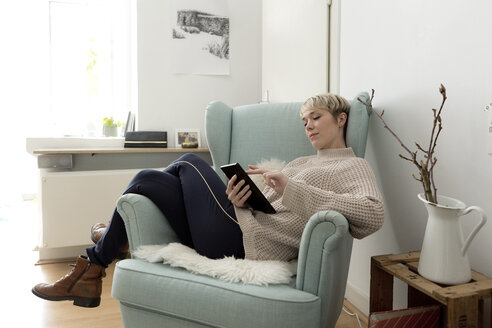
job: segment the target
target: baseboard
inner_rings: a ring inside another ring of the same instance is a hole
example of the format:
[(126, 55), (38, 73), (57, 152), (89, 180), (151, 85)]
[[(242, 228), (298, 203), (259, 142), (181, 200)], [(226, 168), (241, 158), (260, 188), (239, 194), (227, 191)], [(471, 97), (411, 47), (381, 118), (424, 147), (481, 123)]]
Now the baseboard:
[(72, 263), (76, 262), (77, 258), (78, 257), (70, 257), (68, 258), (51, 259), (47, 260), (39, 260), (35, 263), (36, 267), (38, 265), (52, 264), (63, 263)]
[(349, 283), (347, 283), (345, 295), (345, 298), (367, 318), (369, 314), (369, 295), (368, 295), (358, 288), (354, 286)]
[(78, 246), (65, 247), (51, 248), (47, 248), (39, 247), (39, 263), (46, 263), (47, 260), (52, 261), (63, 261), (63, 259), (71, 258), (75, 258), (81, 255), (85, 255), (86, 253), (85, 248), (91, 245), (82, 245)]

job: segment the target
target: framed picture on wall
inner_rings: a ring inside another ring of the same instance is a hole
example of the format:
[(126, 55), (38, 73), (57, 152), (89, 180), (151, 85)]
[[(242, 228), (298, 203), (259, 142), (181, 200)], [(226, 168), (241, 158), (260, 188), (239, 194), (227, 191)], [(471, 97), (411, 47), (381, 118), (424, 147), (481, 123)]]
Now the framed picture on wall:
[(197, 143), (199, 148), (201, 145), (200, 131), (197, 129), (175, 129), (175, 147), (177, 148), (181, 148), (183, 143)]

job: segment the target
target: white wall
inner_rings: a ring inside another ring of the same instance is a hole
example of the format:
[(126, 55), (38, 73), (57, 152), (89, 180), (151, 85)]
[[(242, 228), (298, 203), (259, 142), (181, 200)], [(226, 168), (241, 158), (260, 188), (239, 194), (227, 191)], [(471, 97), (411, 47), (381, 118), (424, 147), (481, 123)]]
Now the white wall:
[(171, 58), (170, 17), (171, 0), (138, 0), (137, 5), (138, 79), (138, 92), (139, 130), (151, 130), (155, 129), (168, 131), (168, 143), (174, 146), (174, 128), (186, 128), (201, 129), (202, 146), (206, 146), (204, 126), (204, 115), (207, 104), (214, 100), (220, 100), (231, 106), (260, 102), (261, 96), (261, 0), (229, 0), (230, 26), (230, 76), (189, 75), (173, 73)]
[(301, 102), (314, 94), (328, 92), (328, 6), (325, 0), (263, 0), (262, 14), (263, 18), (262, 41), (262, 92), (268, 91), (270, 102)]
[[(377, 108), (385, 110), (384, 119), (408, 145), (413, 146), (415, 141), (427, 143), (432, 125), (432, 109), (440, 105), (441, 97), (438, 91), (441, 82), (446, 86), (448, 97), (442, 116), (443, 128), (437, 149), (438, 164), (435, 170), (438, 193), (460, 199), (469, 205), (479, 205), (492, 217), (492, 155), (487, 154), (488, 113), (484, 110), (486, 105), (492, 102), (492, 42), (491, 0), (480, 0), (467, 2), (452, 0), (416, 1), (364, 0), (344, 0), (341, 11), (341, 48), (340, 93), (351, 97), (361, 90), (376, 89), (374, 103)], [(415, 197), (422, 189), (410, 175), (416, 171), (411, 163), (398, 158), (401, 148), (376, 118), (372, 116), (366, 157), (376, 173), (386, 204), (386, 220), (383, 229), (367, 239), (355, 242), (348, 285), (361, 295), (369, 297), (369, 259), (371, 255), (403, 252), (420, 249), (427, 217), (424, 207)], [(492, 277), (492, 259), (490, 253), (492, 246), (492, 222), (489, 222), (477, 235), (468, 252), (471, 267)], [(478, 221), (477, 215), (467, 215), (462, 221), (466, 236)]]

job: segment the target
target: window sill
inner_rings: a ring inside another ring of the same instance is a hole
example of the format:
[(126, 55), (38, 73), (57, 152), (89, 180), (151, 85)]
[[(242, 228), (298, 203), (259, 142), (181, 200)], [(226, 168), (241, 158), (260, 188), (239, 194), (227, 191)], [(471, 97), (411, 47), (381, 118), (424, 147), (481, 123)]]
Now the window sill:
[(26, 150), (29, 154), (33, 154), (34, 150), (39, 149), (87, 149), (92, 148), (96, 149), (115, 148), (123, 148), (124, 144), (124, 137), (40, 137), (38, 138), (26, 138)]

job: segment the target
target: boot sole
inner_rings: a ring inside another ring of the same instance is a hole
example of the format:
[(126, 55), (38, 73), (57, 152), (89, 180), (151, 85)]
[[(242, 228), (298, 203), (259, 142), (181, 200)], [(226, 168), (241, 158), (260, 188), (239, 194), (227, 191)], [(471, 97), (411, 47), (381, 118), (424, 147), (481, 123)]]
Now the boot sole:
[(100, 305), (100, 301), (101, 299), (100, 297), (94, 298), (90, 298), (71, 296), (50, 296), (39, 293), (35, 288), (32, 288), (32, 293), (38, 297), (39, 297), (46, 300), (53, 301), (72, 301), (75, 306), (90, 308), (97, 307)]

